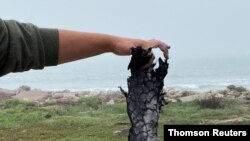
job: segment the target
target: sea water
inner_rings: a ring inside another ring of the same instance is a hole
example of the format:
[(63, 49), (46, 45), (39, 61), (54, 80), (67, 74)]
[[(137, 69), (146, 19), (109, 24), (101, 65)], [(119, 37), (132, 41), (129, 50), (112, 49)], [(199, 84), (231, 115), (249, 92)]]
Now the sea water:
[[(9, 74), (0, 78), (0, 88), (15, 89), (23, 85), (27, 85), (35, 88), (49, 90), (61, 90), (68, 89), (73, 91), (86, 90), (118, 90), (118, 86), (127, 87), (127, 79), (130, 74), (129, 70), (127, 70), (127, 66), (130, 60), (130, 56), (116, 56), (112, 54), (105, 54), (102, 55), (74, 62), (68, 63), (54, 67), (47, 67), (42, 70), (33, 70), (22, 73), (15, 73)], [(250, 88), (250, 62), (249, 64), (250, 57), (232, 57), (204, 58), (200, 57), (186, 58), (176, 58), (173, 54), (169, 62), (169, 72), (165, 80), (165, 88), (176, 88), (193, 90), (216, 89), (225, 88), (226, 86), (231, 84), (244, 86)]]

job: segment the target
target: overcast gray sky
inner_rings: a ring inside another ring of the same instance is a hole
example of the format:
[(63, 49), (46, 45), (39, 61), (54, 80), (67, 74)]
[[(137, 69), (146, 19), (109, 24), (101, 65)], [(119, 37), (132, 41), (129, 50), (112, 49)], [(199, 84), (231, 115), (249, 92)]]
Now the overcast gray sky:
[(122, 1), (114, 0), (29, 0), (0, 0), (0, 18), (5, 19), (14, 19), (23, 22), (30, 22), (41, 27), (46, 27), (63, 28), (75, 30), (94, 32), (99, 32), (123, 36), (147, 39), (154, 38), (160, 39), (166, 42), (172, 46), (171, 53), (171, 58), (175, 58), (180, 59), (184, 57), (190, 58), (223, 57), (232, 56), (236, 57), (245, 56), (250, 56), (250, 1), (248, 0), (153, 0), (126, 0)]

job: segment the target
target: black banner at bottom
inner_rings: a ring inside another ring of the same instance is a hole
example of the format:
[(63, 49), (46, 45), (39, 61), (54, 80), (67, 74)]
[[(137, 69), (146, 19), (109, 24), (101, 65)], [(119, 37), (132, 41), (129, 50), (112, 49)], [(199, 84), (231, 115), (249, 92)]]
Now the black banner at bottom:
[(179, 137), (196, 137), (194, 138), (201, 137), (242, 137), (249, 138), (250, 136), (250, 125), (164, 125), (164, 141), (168, 141), (172, 139), (175, 139)]

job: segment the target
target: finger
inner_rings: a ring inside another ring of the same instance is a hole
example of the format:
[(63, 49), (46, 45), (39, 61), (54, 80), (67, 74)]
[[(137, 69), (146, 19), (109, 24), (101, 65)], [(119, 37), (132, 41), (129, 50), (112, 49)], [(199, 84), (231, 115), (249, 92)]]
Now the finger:
[(168, 59), (169, 59), (169, 56), (168, 49), (172, 48), (170, 46), (163, 42), (158, 40), (154, 40), (154, 43), (153, 48), (159, 48), (163, 53), (165, 58)]

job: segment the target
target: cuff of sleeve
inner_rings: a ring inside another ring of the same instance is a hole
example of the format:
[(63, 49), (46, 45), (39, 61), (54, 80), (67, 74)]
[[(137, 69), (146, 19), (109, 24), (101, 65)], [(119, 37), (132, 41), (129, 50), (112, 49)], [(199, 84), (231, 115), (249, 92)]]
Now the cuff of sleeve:
[(58, 65), (59, 51), (59, 33), (57, 29), (51, 29), (43, 28), (39, 28), (40, 34), (43, 41), (45, 57), (45, 66), (54, 66)]

